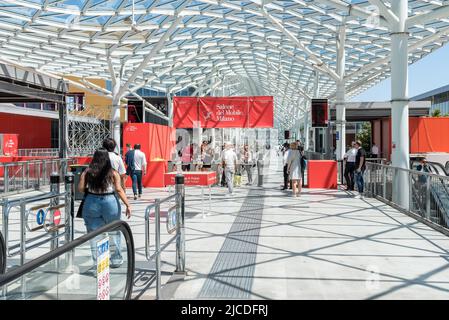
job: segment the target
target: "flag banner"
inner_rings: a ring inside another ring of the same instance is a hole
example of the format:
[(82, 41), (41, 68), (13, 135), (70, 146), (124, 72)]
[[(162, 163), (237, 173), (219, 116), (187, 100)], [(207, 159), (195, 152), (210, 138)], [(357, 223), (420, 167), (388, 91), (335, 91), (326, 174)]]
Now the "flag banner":
[(179, 128), (193, 128), (199, 125), (202, 128), (272, 128), (274, 115), (273, 112), (273, 97), (269, 96), (254, 96), (250, 97), (174, 97), (173, 105), (174, 109), (174, 127)]

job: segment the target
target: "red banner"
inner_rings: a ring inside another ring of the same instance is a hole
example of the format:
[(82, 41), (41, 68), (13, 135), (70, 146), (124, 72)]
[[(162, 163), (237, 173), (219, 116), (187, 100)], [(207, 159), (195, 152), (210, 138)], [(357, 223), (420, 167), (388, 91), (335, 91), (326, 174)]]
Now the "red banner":
[(243, 128), (248, 126), (248, 98), (244, 97), (226, 97), (218, 99), (214, 97), (205, 97), (199, 99), (199, 120), (202, 128), (228, 128), (236, 127)]
[(249, 128), (272, 128), (274, 125), (274, 118), (273, 97), (269, 96), (260, 96), (256, 97), (250, 97), (250, 105), (252, 106), (251, 111), (249, 117)]
[(198, 106), (198, 97), (173, 97), (173, 106), (174, 110), (173, 119), (174, 127), (179, 128), (194, 128), (195, 121), (199, 121)]
[[(216, 183), (216, 172), (183, 172), (184, 180), (184, 184), (190, 186), (208, 186), (212, 185)], [(177, 174), (176, 172), (164, 173), (164, 182), (165, 186), (171, 185), (175, 185), (175, 178)]]
[(192, 97), (174, 97), (173, 103), (174, 111), (174, 127), (179, 128), (192, 128), (196, 127), (207, 128), (269, 128), (273, 127), (273, 97), (269, 96), (262, 96), (258, 97), (204, 97), (200, 98)]

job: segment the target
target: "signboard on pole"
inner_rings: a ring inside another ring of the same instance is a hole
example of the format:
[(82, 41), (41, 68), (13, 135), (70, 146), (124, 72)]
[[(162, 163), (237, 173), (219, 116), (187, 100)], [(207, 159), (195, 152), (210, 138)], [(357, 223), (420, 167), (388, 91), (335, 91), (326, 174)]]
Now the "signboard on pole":
[(312, 127), (328, 127), (328, 100), (326, 99), (312, 99), (311, 107), (312, 117)]
[(61, 214), (60, 210), (55, 210), (53, 214), (53, 222), (55, 226), (56, 224), (56, 226), (60, 224), (61, 220)]
[(110, 260), (109, 237), (107, 237), (97, 242), (97, 300), (110, 300), (110, 272), (109, 268)]
[(173, 233), (176, 229), (177, 224), (176, 217), (176, 205), (168, 210), (166, 224), (167, 231), (169, 234)]
[(39, 209), (39, 210), (36, 214), (36, 222), (39, 226), (43, 224), (45, 220), (45, 211), (43, 209)]

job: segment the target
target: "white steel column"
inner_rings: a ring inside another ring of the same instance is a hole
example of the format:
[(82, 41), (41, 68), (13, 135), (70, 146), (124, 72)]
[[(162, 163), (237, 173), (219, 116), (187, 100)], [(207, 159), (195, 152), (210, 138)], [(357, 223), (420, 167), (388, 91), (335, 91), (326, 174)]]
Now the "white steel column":
[[(393, 12), (399, 19), (399, 21), (392, 23), (392, 28), (391, 39), (392, 43), (391, 48), (391, 88), (392, 98), (391, 102), (392, 114), (392, 166), (400, 168), (409, 169), (409, 129), (408, 86), (408, 39), (409, 35), (407, 31), (406, 24), (408, 16), (408, 4), (407, 0), (397, 0), (391, 2)], [(402, 172), (395, 177), (393, 188), (393, 201), (407, 209), (409, 208), (409, 180), (406, 172)]]
[(121, 80), (117, 79), (113, 81), (112, 94), (112, 105), (113, 109), (112, 120), (112, 134), (117, 146), (116, 152), (120, 153), (121, 133), (120, 127), (121, 123), (120, 108), (120, 103), (121, 99), (119, 95), (120, 87), (120, 81)]
[(174, 118), (173, 109), (173, 94), (169, 93), (167, 93), (167, 114), (169, 119), (168, 124), (169, 127), (173, 127), (173, 116)]
[(337, 36), (337, 72), (339, 79), (336, 84), (337, 89), (336, 92), (336, 133), (337, 137), (336, 146), (336, 156), (337, 160), (342, 160), (344, 156), (345, 152), (346, 142), (345, 140), (346, 136), (346, 121), (345, 98), (345, 66), (346, 60), (345, 49), (346, 29), (344, 24), (339, 29)]

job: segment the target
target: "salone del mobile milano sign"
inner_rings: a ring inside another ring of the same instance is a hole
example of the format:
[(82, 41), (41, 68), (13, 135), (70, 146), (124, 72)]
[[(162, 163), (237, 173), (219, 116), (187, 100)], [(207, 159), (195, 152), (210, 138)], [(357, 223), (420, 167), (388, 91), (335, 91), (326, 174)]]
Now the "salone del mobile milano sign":
[(273, 128), (273, 97), (269, 96), (250, 96), (248, 97), (174, 97), (173, 101), (174, 115), (174, 127), (179, 128), (192, 128), (196, 127), (209, 128)]

